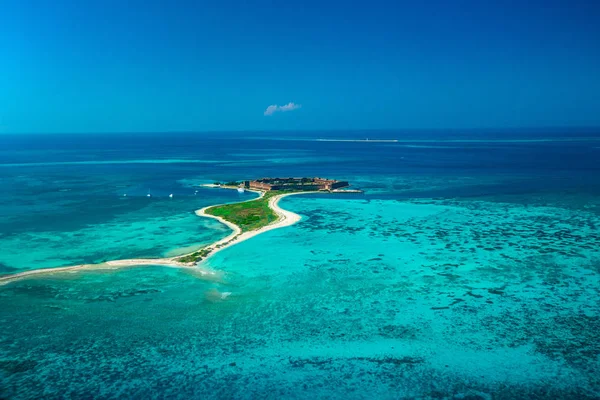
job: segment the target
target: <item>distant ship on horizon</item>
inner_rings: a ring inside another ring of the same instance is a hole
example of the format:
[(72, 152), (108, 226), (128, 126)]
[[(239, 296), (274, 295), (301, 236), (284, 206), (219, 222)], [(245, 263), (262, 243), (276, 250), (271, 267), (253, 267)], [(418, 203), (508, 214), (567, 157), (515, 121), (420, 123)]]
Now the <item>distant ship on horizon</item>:
[(332, 142), (362, 142), (387, 143), (393, 143), (398, 142), (398, 139), (372, 139), (368, 138), (362, 139), (331, 139), (319, 138), (315, 140), (317, 141)]

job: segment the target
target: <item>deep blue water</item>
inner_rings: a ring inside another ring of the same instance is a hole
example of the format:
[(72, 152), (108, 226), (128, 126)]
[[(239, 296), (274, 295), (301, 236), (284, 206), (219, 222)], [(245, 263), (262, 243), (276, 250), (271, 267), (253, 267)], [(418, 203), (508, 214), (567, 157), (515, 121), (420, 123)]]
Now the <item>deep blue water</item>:
[[(283, 200), (282, 205), (304, 216), (298, 225), (261, 235), (210, 258), (208, 266), (224, 274), (221, 281), (209, 281), (176, 269), (153, 267), (111, 272), (91, 272), (23, 280), (0, 286), (0, 398), (150, 398), (339, 398), (596, 398), (600, 395), (598, 334), (600, 315), (600, 130), (539, 130), (532, 131), (286, 132), (118, 134), (0, 135), (0, 274), (133, 257), (157, 257), (185, 252), (225, 236), (228, 230), (216, 222), (197, 218), (192, 211), (207, 205), (247, 199), (252, 195), (202, 188), (198, 184), (270, 176), (322, 176), (347, 180), (366, 193), (359, 195), (312, 195)], [(398, 143), (330, 141), (363, 138), (398, 139)], [(215, 301), (215, 293), (232, 292), (227, 301)]]

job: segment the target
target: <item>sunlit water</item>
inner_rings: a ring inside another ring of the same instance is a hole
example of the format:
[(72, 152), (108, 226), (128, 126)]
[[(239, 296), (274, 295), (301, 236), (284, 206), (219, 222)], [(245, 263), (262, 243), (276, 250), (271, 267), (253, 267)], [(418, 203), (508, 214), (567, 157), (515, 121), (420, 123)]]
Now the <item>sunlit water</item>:
[[(0, 260), (4, 273), (120, 258), (160, 256), (179, 253), (227, 235), (227, 228), (192, 213), (205, 205), (251, 198), (252, 194), (196, 188), (199, 183), (262, 176), (318, 175), (349, 180), (367, 192), (362, 195), (308, 195), (285, 198), (280, 205), (303, 216), (299, 224), (264, 234), (220, 252), (203, 265), (217, 272), (210, 281), (191, 271), (162, 267), (142, 267), (113, 271), (79, 272), (18, 281), (0, 287), (0, 397), (17, 398), (150, 398), (517, 398), (595, 398), (600, 396), (600, 303), (600, 154), (596, 135), (572, 142), (539, 139), (581, 136), (516, 132), (516, 142), (490, 142), (477, 133), (474, 143), (453, 142), (406, 147), (406, 143), (323, 142), (270, 138), (222, 139), (182, 136), (178, 140), (129, 138), (117, 144), (110, 136), (99, 139), (37, 140), (37, 146), (24, 140), (0, 138), (13, 147), (0, 153), (0, 176), (10, 189), (0, 194)], [(113, 160), (146, 160), (142, 163), (117, 163)], [(181, 163), (182, 158), (209, 161)], [(379, 137), (394, 137), (394, 133), (382, 132)], [(45, 165), (22, 166), (30, 161)]]

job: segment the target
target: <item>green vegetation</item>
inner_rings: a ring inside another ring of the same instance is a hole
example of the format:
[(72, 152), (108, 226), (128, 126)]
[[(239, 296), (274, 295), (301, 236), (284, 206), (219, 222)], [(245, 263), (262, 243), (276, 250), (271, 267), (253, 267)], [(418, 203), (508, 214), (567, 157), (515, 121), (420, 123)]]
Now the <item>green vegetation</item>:
[(244, 182), (240, 181), (232, 181), (224, 183), (217, 181), (213, 182), (213, 185), (220, 186), (239, 186)]
[[(315, 180), (312, 178), (293, 178), (280, 180), (284, 182), (290, 181), (299, 182), (299, 185), (289, 185), (290, 189), (280, 190), (273, 190), (265, 192), (262, 197), (252, 200), (243, 202), (213, 206), (206, 209), (204, 213), (219, 217), (238, 226), (242, 232), (254, 231), (278, 221), (278, 215), (269, 206), (269, 200), (278, 195), (301, 192), (317, 192), (310, 183)], [(214, 245), (210, 245), (190, 254), (182, 256), (176, 258), (177, 261), (184, 263), (195, 263), (201, 261), (216, 249), (220, 248), (229, 244), (238, 238), (239, 234), (233, 237), (226, 242)], [(223, 184), (217, 181), (214, 185), (233, 187), (239, 186), (246, 183), (242, 181), (236, 181), (228, 182)], [(308, 184), (305, 188), (301, 185)]]
[(242, 232), (255, 230), (274, 222), (278, 219), (277, 214), (268, 206), (269, 199), (285, 192), (277, 191), (269, 191), (261, 198), (245, 202), (221, 205), (208, 208), (205, 213), (220, 217), (239, 226)]
[[(242, 232), (251, 231), (258, 229), (278, 220), (278, 216), (269, 206), (269, 200), (274, 196), (285, 193), (290, 193), (290, 191), (268, 191), (260, 198), (244, 202), (215, 206), (208, 208), (205, 212), (208, 214), (220, 217), (239, 226)], [(195, 263), (200, 261), (209, 255), (214, 250), (214, 246), (208, 246), (193, 253), (183, 256), (177, 258), (177, 261), (184, 263)], [(226, 243), (216, 246), (218, 248), (229, 243), (237, 238), (236, 236)]]
[(196, 262), (200, 261), (209, 254), (213, 250), (210, 248), (204, 248), (193, 253), (177, 258), (178, 261), (184, 263), (189, 263)]

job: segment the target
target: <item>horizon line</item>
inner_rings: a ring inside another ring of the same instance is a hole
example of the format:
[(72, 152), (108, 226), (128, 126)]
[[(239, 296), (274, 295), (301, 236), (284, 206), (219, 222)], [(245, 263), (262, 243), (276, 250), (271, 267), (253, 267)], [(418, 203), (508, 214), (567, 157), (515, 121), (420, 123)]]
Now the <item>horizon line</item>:
[(196, 130), (133, 131), (57, 131), (23, 132), (4, 132), (0, 131), (0, 135), (41, 135), (64, 134), (90, 134), (95, 135), (104, 134), (108, 135), (117, 134), (170, 134), (174, 133), (185, 134), (235, 133), (271, 133), (275, 132), (296, 133), (323, 132), (426, 132), (486, 131), (508, 131), (523, 130), (528, 131), (551, 130), (600, 130), (600, 125), (596, 126), (588, 125), (572, 126), (558, 125), (556, 126), (524, 126), (502, 127), (481, 127), (459, 128), (342, 128), (320, 129), (248, 129)]

